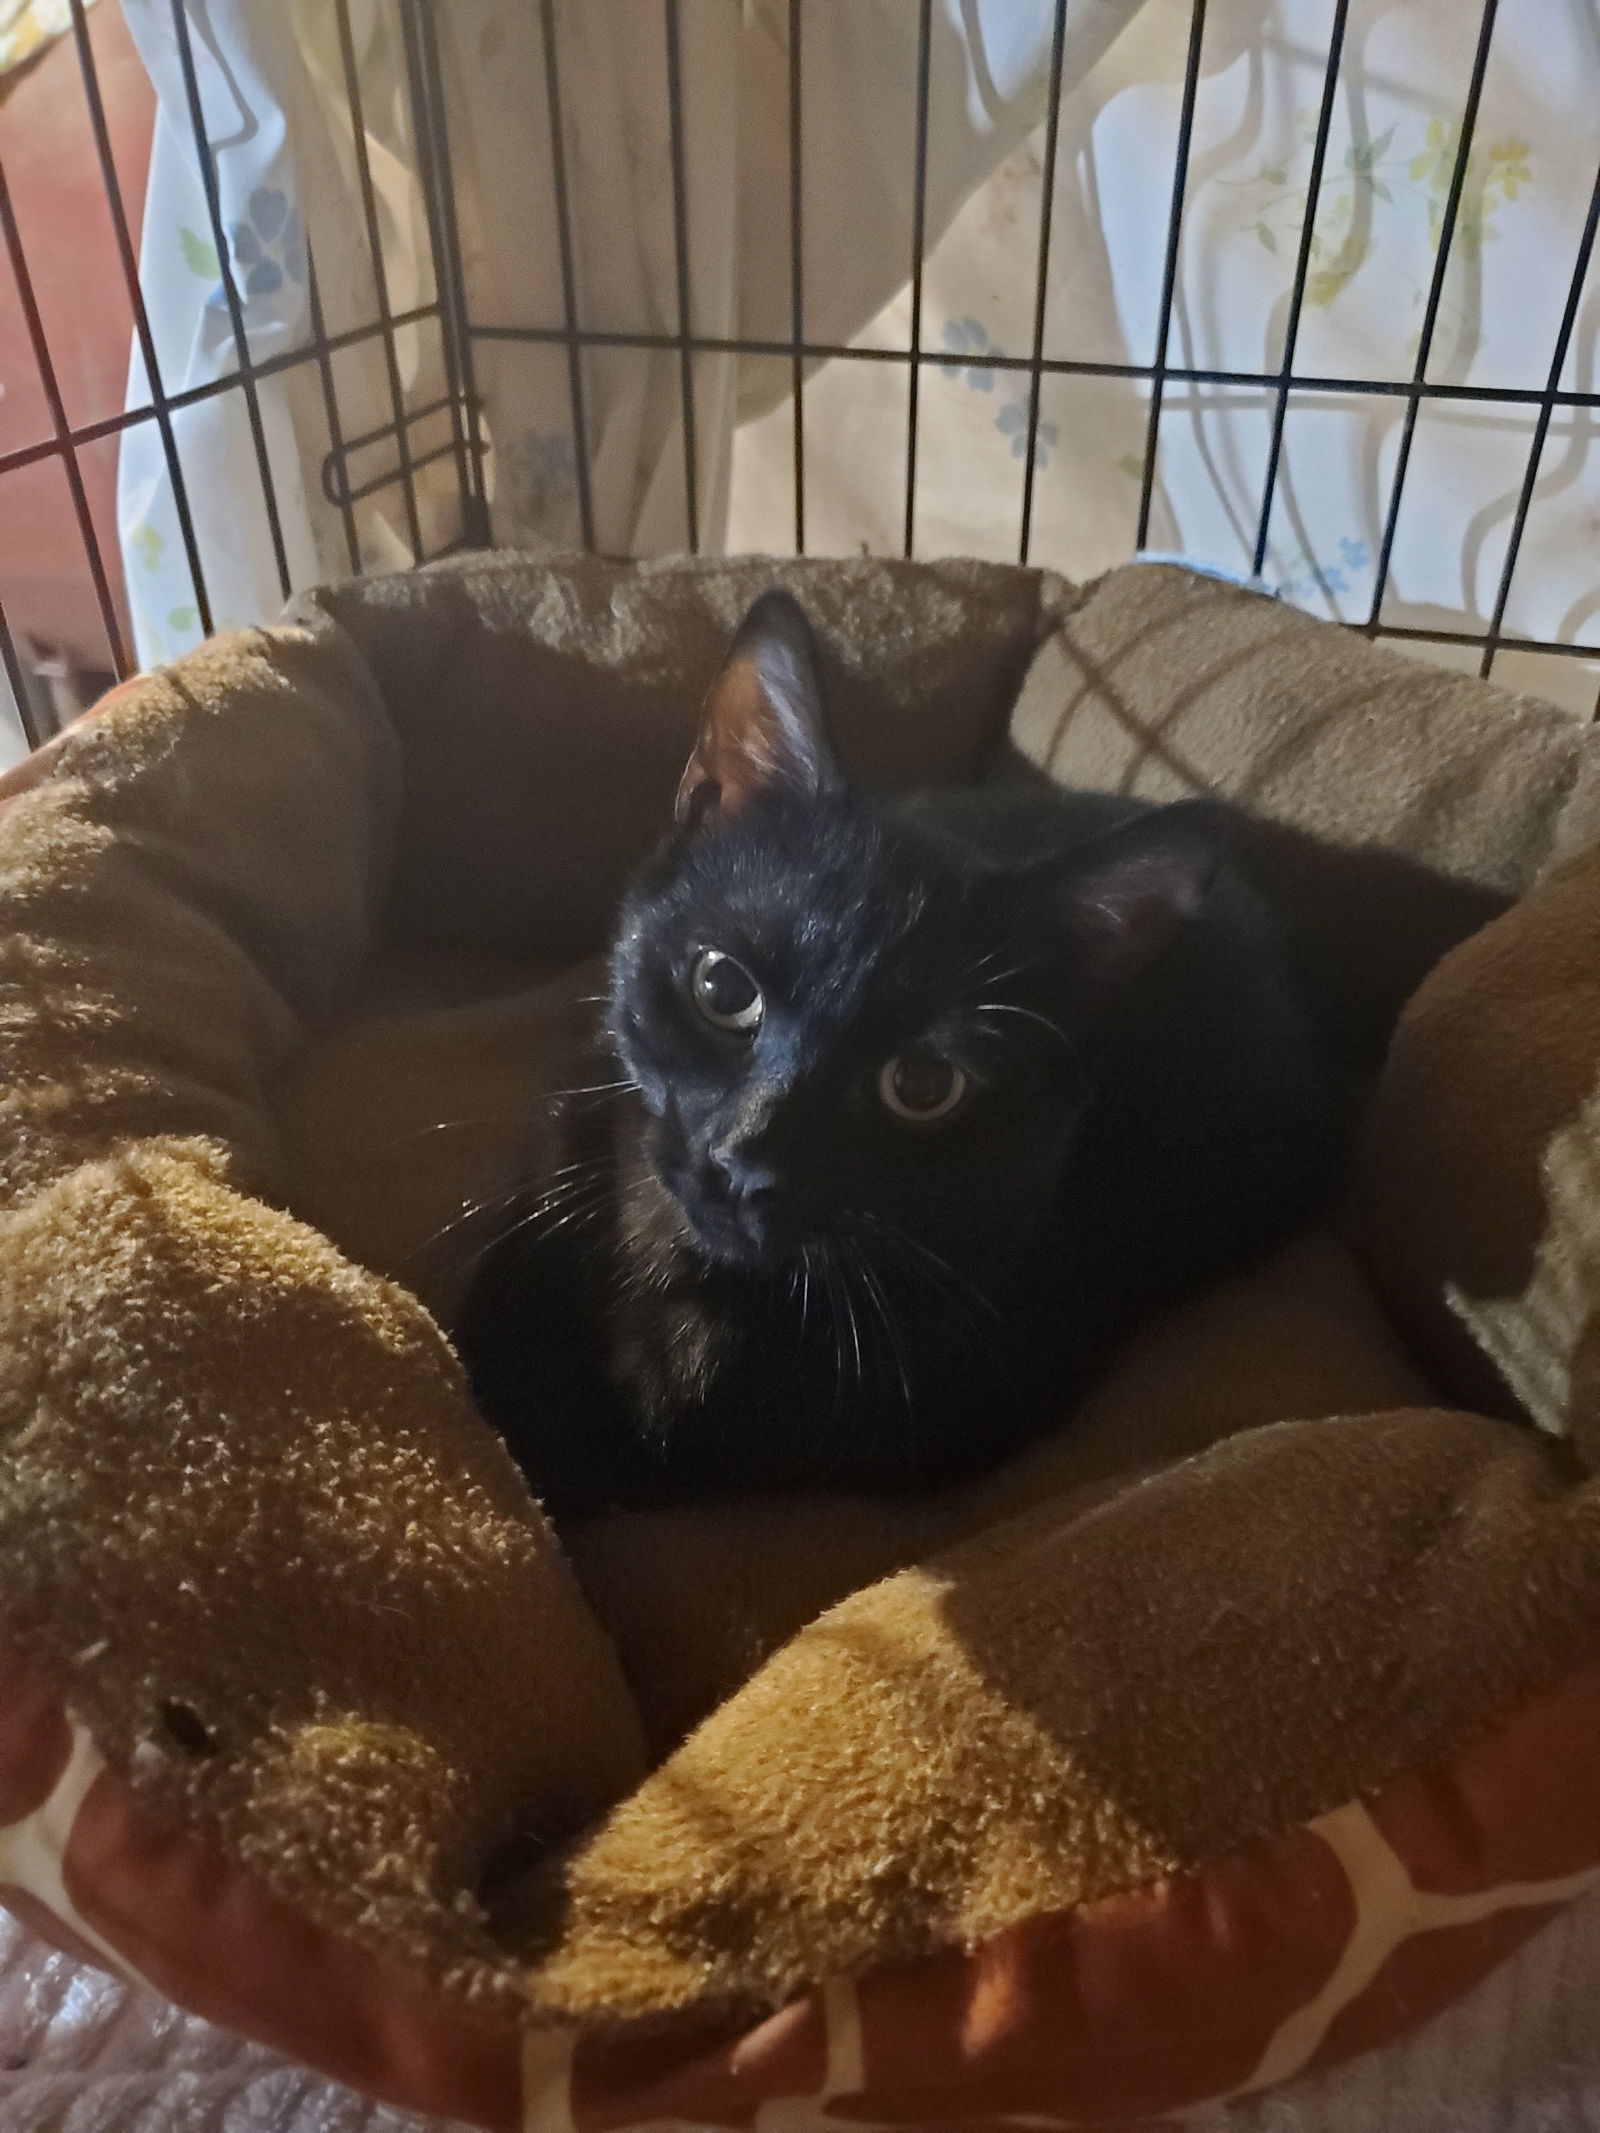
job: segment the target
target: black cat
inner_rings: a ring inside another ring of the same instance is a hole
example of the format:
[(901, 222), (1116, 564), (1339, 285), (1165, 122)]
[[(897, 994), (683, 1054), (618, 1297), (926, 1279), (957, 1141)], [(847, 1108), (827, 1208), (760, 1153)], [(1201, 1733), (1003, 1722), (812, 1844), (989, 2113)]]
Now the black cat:
[(1302, 1216), (1328, 1181), (1337, 1137), (1332, 1071), (1289, 982), (1270, 918), (1224, 860), (1227, 812), (1204, 801), (1154, 808), (1111, 796), (996, 787), (872, 799), (846, 785), (826, 734), (812, 633), (792, 599), (772, 592), (752, 608), (711, 691), (670, 834), (625, 897), (612, 954), (607, 1039), (620, 1087), (569, 1111), (570, 1168), (523, 1204), (472, 1287), (459, 1336), (479, 1403), (556, 1517), (752, 1490), (905, 1491), (971, 1476), (1068, 1420), (1074, 1398), (1141, 1316), (1255, 1254)]

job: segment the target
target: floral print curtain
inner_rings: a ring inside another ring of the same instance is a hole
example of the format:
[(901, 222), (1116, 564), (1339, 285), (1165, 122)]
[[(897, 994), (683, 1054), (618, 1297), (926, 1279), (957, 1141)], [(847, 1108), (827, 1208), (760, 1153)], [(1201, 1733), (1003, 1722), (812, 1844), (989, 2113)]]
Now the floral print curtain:
[[(184, 405), (173, 417), (178, 482), (156, 425), (130, 430), (121, 453), (120, 524), (140, 657), (169, 658), (203, 634), (181, 508), (186, 502), (216, 626), (275, 613), (285, 584), (405, 564), (460, 535), (460, 485), (437, 317), (433, 262), (397, 0), (349, 0), (347, 43), (332, 0), (182, 0), (188, 64), (170, 0), (123, 0), (161, 102), (143, 238), (143, 273), (163, 387), (196, 393), (239, 372), (242, 342), (252, 379)], [(725, 540), (735, 426), (787, 392), (789, 365), (711, 353), (694, 360), (695, 525), (687, 516), (682, 375), (677, 353), (629, 346), (630, 337), (677, 333), (683, 291), (696, 336), (788, 339), (791, 330), (788, 0), (556, 0), (551, 11), (578, 318), (612, 340), (582, 355), (583, 424), (576, 426), (562, 325), (563, 279), (543, 9), (537, 0), (446, 0), (428, 10), (440, 44), (476, 392), (496, 541), (646, 553)], [(808, 338), (840, 343), (868, 324), (911, 273), (918, 9), (904, 0), (806, 5), (804, 39), (803, 235)], [(1042, 116), (1055, 10), (1051, 0), (938, 0), (931, 12), (926, 228), (930, 240)], [(1069, 81), (1087, 71), (1141, 1), (1099, 0), (1071, 13), (1063, 64)], [(670, 12), (679, 47), (686, 252), (680, 285), (667, 41)], [(226, 285), (191, 122), (192, 98), (202, 107), (236, 305)], [(405, 431), (416, 505), (395, 480), (395, 393), (411, 413)], [(381, 314), (367, 209), (368, 182), (392, 333), (365, 332)], [(319, 320), (335, 347), (326, 363), (297, 362)], [(143, 404), (150, 384), (135, 348), (128, 401)], [(330, 457), (330, 396), (345, 448)]]

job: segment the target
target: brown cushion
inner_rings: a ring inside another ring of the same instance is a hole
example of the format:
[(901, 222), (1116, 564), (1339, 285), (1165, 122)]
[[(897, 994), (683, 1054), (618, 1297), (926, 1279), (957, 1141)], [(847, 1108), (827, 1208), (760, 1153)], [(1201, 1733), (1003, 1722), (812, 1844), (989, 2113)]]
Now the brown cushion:
[[(1421, 1267), (1417, 1358), (1399, 1343), (1346, 1246), (1315, 1237), (1147, 1331), (1061, 1436), (968, 1493), (905, 1505), (764, 1505), (595, 1525), (564, 1554), (467, 1397), (412, 1264), (459, 1197), (496, 1189), (541, 1155), (515, 1113), (533, 1074), (563, 1072), (617, 880), (660, 823), (722, 630), (757, 583), (792, 582), (830, 637), (846, 753), (874, 779), (977, 775), (996, 763), (1010, 689), (1063, 619), (1081, 645), (1127, 605), (1118, 670), (1129, 717), (1257, 766), (1248, 796), (1277, 836), (1337, 864), (1306, 876), (1301, 916), (1370, 1036), (1412, 971), (1539, 865), (1588, 775), (1576, 728), (1451, 680), (1458, 717), (1358, 641), (1142, 566), (1083, 603), (1043, 574), (974, 565), (619, 566), (477, 559), (313, 600), (305, 627), (224, 640), (130, 689), (13, 784), (0, 828), (0, 1158), (8, 1178), (0, 1267), (0, 1881), (65, 1938), (380, 2095), (498, 2128), (518, 2120), (516, 2009), (540, 2017), (522, 2063), (530, 2108), (554, 2121), (750, 2123), (760, 2098), (834, 2099), (844, 2117), (1148, 2115), (1257, 2085), (1383, 2038), (1459, 1989), (1600, 1869), (1600, 1572), (1593, 1482), (1546, 1437), (1441, 1406), (1428, 1378), (1434, 1293), (1505, 1299), (1474, 1261), (1473, 1137), (1525, 1087), (1542, 1132), (1574, 1122), (1587, 1093), (1538, 987), (1581, 990), (1582, 912), (1568, 961), (1503, 957), (1459, 1117), (1437, 1092), (1475, 1009), (1416, 1019), (1419, 1100), (1405, 1118), (1405, 1032), (1387, 1101), (1418, 1158), (1396, 1260)], [(1490, 1230), (1509, 1179), (1531, 1241), (1514, 1267), (1541, 1325), (1535, 1142), (1507, 1124), (1482, 1170)], [(1350, 865), (1396, 900), (1379, 959), (1372, 910), (1332, 892)], [(1260, 723), (1284, 696), (1323, 707), (1305, 730)], [(1426, 1260), (1436, 1191), (1461, 1263)], [(427, 1293), (447, 1309), (464, 1268), (447, 1250)], [(1051, 671), (1040, 659), (1017, 728), (1024, 740)], [(1349, 684), (1317, 696), (1324, 654)]]
[(1558, 868), (1513, 910), (1448, 956), (1410, 1002), (1396, 1034), (1365, 1152), (1358, 1220), (1366, 1256), (1385, 1297), (1444, 1380), (1490, 1411), (1521, 1413), (1573, 1443), (1590, 1465), (1600, 1461), (1600, 1346), (1593, 1332), (1600, 1296), (1600, 844)]
[(1371, 1052), (1380, 1049), (1397, 1010), (1438, 957), (1529, 885), (1551, 853), (1600, 830), (1600, 737), (1564, 712), (1335, 630), (1269, 598), (1170, 566), (1131, 564), (1099, 580), (1037, 654), (1022, 691), (1011, 731), (1021, 753), (1060, 782), (1166, 800), (1204, 791), (1239, 803), (1256, 819), (1243, 855), (1293, 921), (1302, 963), (1339, 1021)]

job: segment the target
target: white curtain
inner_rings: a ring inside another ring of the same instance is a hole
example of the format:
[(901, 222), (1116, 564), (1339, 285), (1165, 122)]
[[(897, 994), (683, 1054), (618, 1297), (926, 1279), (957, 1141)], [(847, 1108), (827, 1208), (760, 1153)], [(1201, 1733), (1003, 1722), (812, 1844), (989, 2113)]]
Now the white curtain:
[[(1478, 0), (1351, 0), (1295, 354), (1296, 372), (1334, 382), (1290, 401), (1265, 561), (1267, 579), (1314, 612), (1363, 620), (1377, 585), (1406, 399), (1360, 388), (1411, 378), (1480, 22)], [(1069, 0), (1044, 353), (1090, 367), (1044, 379), (1035, 460), (1032, 555), (1082, 577), (1127, 557), (1137, 543), (1149, 389), (1095, 369), (1154, 359), (1192, 0)], [(917, 551), (1016, 554), (1029, 416), (1028, 375), (995, 359), (1032, 353), (1052, 0), (935, 0), (931, 8), (922, 344), (959, 360), (922, 370), (914, 496)], [(627, 341), (678, 330), (679, 299), (665, 0), (553, 0), (578, 319), (614, 339), (580, 361), (593, 539), (607, 552), (656, 553), (687, 544), (680, 361)], [(564, 314), (541, 0), (435, 0), (465, 273), (497, 541), (567, 547), (582, 536)], [(312, 236), (329, 332), (356, 332), (376, 315), (373, 280), (332, 0), (186, 0), (195, 58), (252, 353), (259, 363), (304, 346), (311, 322), (304, 236)], [(1600, 8), (1595, 0), (1521, 0), (1499, 9), (1427, 378), (1489, 389), (1544, 386), (1600, 153)], [(1209, 0), (1166, 356), (1179, 369), (1273, 375), (1281, 363), (1334, 11), (1333, 0)], [(812, 343), (904, 351), (910, 334), (918, 0), (803, 0), (803, 330)], [(678, 0), (690, 326), (695, 335), (784, 343), (791, 333), (788, 0)], [(1423, 631), (1481, 627), (1492, 616), (1534, 428), (1527, 407), (1424, 398), (1385, 585), (1384, 619)], [(1590, 710), (1600, 678), (1600, 465), (1588, 409), (1554, 408), (1504, 625), (1508, 635), (1594, 644), (1596, 662), (1511, 652), (1496, 676)], [(167, 0), (123, 0), (162, 97), (143, 245), (167, 389), (202, 386), (236, 365)], [(1273, 388), (1173, 381), (1166, 393), (1146, 544), (1228, 570), (1250, 570), (1276, 400)], [(704, 548), (785, 549), (794, 538), (791, 373), (787, 357), (706, 353), (694, 363), (696, 531)], [(836, 359), (805, 387), (806, 542), (815, 551), (899, 551), (908, 471), (905, 365)], [(280, 587), (242, 394), (233, 389), (178, 415), (178, 435), (218, 624), (274, 613)], [(431, 304), (433, 263), (410, 126), (397, 0), (351, 0), (356, 66), (392, 310)], [(348, 570), (350, 528), (323, 486), (330, 431), (318, 365), (265, 375), (257, 389), (289, 576), (298, 584)], [(141, 655), (158, 659), (193, 642), (200, 628), (159, 435), (146, 425), (123, 448), (122, 530)], [(431, 552), (457, 533), (459, 480), (447, 415), (411, 424), (420, 543)], [(346, 439), (393, 420), (384, 341), (369, 337), (330, 358)], [(364, 567), (403, 566), (415, 545), (402, 491), (392, 481), (353, 508)], [(395, 368), (413, 410), (445, 397), (442, 339), (432, 318), (395, 335)], [(1591, 265), (1562, 375), (1564, 388), (1595, 388), (1600, 269)], [(394, 469), (392, 436), (349, 453), (357, 489)]]
[[(1364, 621), (1375, 593), (1407, 398), (1358, 388), (1412, 379), (1480, 25), (1480, 0), (1351, 0), (1293, 367), (1329, 385), (1290, 400), (1263, 575), (1299, 606), (1347, 621)], [(1499, 7), (1427, 372), (1430, 384), (1542, 392), (1550, 369), (1600, 160), (1600, 9), (1595, 0), (1521, 0)], [(1167, 357), (1181, 369), (1275, 375), (1282, 356), (1334, 15), (1333, 0), (1211, 0), (1206, 17)], [(1155, 353), (1192, 0), (1149, 0), (1121, 37), (1068, 91), (1061, 112), (1045, 354), (1081, 364), (1150, 364)], [(923, 378), (916, 530), (918, 552), (1016, 556), (1025, 447), (1028, 379), (985, 358), (1031, 352), (1043, 143), (1036, 133), (964, 205), (925, 270), (923, 341), (964, 358)], [(1502, 401), (1428, 398), (1421, 403), (1385, 587), (1383, 619), (1416, 630), (1481, 630), (1492, 618), (1535, 428), (1536, 410)], [(1534, 652), (1503, 653), (1494, 677), (1592, 715), (1600, 685), (1600, 458), (1592, 410), (1557, 405), (1545, 443), (1504, 624), (1507, 635), (1591, 645), (1594, 661)], [(1142, 382), (1092, 372), (1047, 376), (1041, 397), (1031, 553), (1081, 579), (1126, 559), (1136, 544), (1150, 397)], [(1251, 571), (1277, 395), (1273, 388), (1173, 381), (1166, 391), (1147, 545), (1245, 576)], [(875, 366), (836, 361), (808, 387), (808, 538), (820, 547), (898, 548), (903, 515), (904, 385)], [(739, 435), (731, 541), (754, 549), (788, 539), (789, 418), (781, 409)], [(1596, 391), (1600, 262), (1590, 262), (1560, 380), (1565, 390)], [(903, 293), (861, 338), (902, 342), (909, 318)], [(1418, 646), (1425, 655), (1477, 668), (1472, 650)]]
[[(328, 334), (354, 333), (376, 317), (375, 289), (337, 23), (330, 0), (187, 0), (184, 11), (250, 358), (260, 367), (255, 414), (238, 388), (198, 401), (175, 417), (177, 449), (217, 627), (274, 613), (285, 574), (295, 585), (348, 571), (351, 526), (326, 490), (327, 382), (318, 363), (271, 367), (311, 335), (308, 236)], [(451, 0), (432, 9), (448, 89), (450, 146), (463, 251), (475, 382), (492, 456), (493, 531), (499, 541), (567, 547), (580, 539), (579, 471), (565, 347), (515, 335), (560, 328), (564, 313), (542, 14), (536, 0)], [(787, 340), (791, 330), (788, 10), (783, 0), (679, 0), (689, 325), (697, 336)], [(557, 0), (553, 10), (579, 321), (586, 329), (622, 336), (677, 332), (679, 289), (665, 7), (654, 0)], [(803, 245), (808, 339), (844, 343), (872, 320), (911, 273), (918, 20), (912, 0), (808, 0), (804, 10)], [(230, 374), (238, 362), (169, 0), (123, 0), (161, 102), (143, 241), (143, 270), (165, 390), (181, 393)], [(931, 12), (926, 233), (934, 241), (967, 196), (1040, 122), (1055, 11), (1049, 0), (938, 0)], [(678, 355), (619, 345), (585, 351), (583, 448), (596, 544), (609, 552), (650, 554), (686, 545), (683, 406)], [(401, 315), (434, 301), (433, 269), (394, 0), (350, 0), (355, 63), (391, 313)], [(157, 429), (129, 431), (121, 464), (120, 520), (140, 656), (171, 657), (202, 633), (174, 486)], [(418, 524), (395, 483), (354, 505), (355, 537), (364, 568), (396, 567), (453, 536), (459, 483), (448, 415), (441, 410), (409, 426)], [(716, 354), (696, 358), (693, 386), (697, 538), (710, 549), (726, 538), (734, 426), (785, 391), (788, 364)], [(381, 335), (335, 352), (329, 362), (345, 441), (393, 421), (387, 345)], [(425, 410), (446, 396), (444, 344), (432, 318), (394, 335), (394, 362), (408, 406)], [(1084, 75), (1141, 1), (1098, 0), (1070, 10), (1065, 78)], [(394, 466), (395, 442), (382, 436), (351, 454), (355, 489)], [(263, 444), (278, 518), (276, 538), (255, 468)], [(129, 405), (148, 397), (136, 349)]]

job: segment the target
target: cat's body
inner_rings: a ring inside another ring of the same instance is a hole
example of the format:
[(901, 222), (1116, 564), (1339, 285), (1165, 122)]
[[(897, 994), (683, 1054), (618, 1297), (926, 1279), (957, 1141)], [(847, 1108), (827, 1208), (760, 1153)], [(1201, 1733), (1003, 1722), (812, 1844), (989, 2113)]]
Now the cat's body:
[(755, 1489), (900, 1490), (951, 1482), (982, 1470), (1057, 1425), (1120, 1339), (1153, 1308), (1238, 1265), (1293, 1225), (1326, 1185), (1335, 1138), (1332, 1076), (1285, 973), (1270, 919), (1220, 857), (1218, 811), (1008, 786), (868, 801), (843, 785), (823, 734), (802, 619), (769, 600), (742, 632), (686, 781), (681, 824), (626, 900), (614, 953), (608, 1043), (625, 1085), (569, 1111), (573, 1188), (536, 1196), (487, 1259), (459, 1331), (480, 1403), (557, 1517)]

